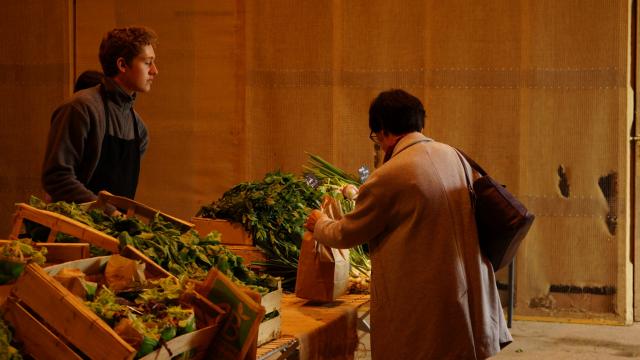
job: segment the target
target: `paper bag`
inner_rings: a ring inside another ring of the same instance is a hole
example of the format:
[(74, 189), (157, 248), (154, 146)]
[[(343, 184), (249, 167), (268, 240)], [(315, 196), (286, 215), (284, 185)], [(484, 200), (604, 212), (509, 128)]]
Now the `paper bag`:
[[(295, 292), (297, 297), (318, 301), (330, 302), (335, 300), (347, 291), (349, 284), (349, 276), (350, 266), (348, 249), (335, 249), (319, 243), (313, 239), (313, 233), (306, 231), (303, 237), (298, 266)], [(342, 219), (342, 210), (333, 198), (326, 198), (321, 209), (326, 215), (335, 220)]]

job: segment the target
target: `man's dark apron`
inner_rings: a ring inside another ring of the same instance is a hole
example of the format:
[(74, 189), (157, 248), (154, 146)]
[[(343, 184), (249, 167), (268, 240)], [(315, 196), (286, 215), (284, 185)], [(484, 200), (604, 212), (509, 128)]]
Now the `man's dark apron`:
[(92, 176), (87, 185), (87, 188), (96, 194), (102, 190), (106, 190), (113, 194), (127, 197), (133, 199), (135, 195), (138, 182), (140, 167), (140, 138), (136, 119), (133, 107), (131, 107), (131, 113), (133, 121), (135, 138), (128, 140), (122, 139), (109, 134), (110, 123), (107, 105), (108, 100), (104, 89), (101, 85), (101, 96), (103, 101), (105, 114), (105, 133), (101, 148), (101, 154), (96, 168)]

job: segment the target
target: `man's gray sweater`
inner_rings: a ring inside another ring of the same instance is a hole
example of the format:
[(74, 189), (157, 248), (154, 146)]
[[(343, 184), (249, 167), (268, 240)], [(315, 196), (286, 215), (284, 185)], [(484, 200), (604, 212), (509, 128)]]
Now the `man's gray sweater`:
[[(53, 112), (42, 173), (42, 184), (44, 189), (51, 197), (53, 201), (63, 201), (81, 203), (96, 200), (96, 195), (85, 186), (91, 178), (100, 158), (103, 139), (106, 131), (111, 135), (127, 140), (135, 138), (132, 115), (130, 110), (135, 100), (135, 94), (131, 97), (110, 78), (104, 78), (101, 85), (77, 92)], [(140, 147), (141, 156), (146, 150), (149, 139), (146, 127), (140, 116), (136, 113), (139, 135), (141, 140)], [(105, 111), (99, 87), (104, 87), (108, 98), (107, 107), (109, 114), (109, 129), (106, 129)]]

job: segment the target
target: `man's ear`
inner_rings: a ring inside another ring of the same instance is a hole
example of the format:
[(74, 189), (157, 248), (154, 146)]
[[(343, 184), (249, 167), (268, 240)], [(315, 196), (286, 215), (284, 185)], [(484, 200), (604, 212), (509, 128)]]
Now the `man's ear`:
[(123, 73), (124, 71), (125, 73), (128, 68), (128, 66), (125, 59), (123, 57), (119, 57), (116, 61), (116, 64), (119, 70), (119, 72)]

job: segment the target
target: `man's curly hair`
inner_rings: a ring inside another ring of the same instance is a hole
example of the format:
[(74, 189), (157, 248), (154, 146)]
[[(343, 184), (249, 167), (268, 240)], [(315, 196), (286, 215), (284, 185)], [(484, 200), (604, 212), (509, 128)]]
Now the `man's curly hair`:
[(143, 47), (147, 45), (151, 45), (155, 47), (157, 43), (157, 36), (153, 30), (145, 27), (128, 27), (124, 28), (117, 28), (112, 30), (105, 34), (101, 42), (99, 50), (99, 57), (105, 76), (110, 77), (116, 76), (119, 72), (117, 65), (117, 59), (122, 57), (128, 65), (131, 65), (132, 60), (141, 53)]

